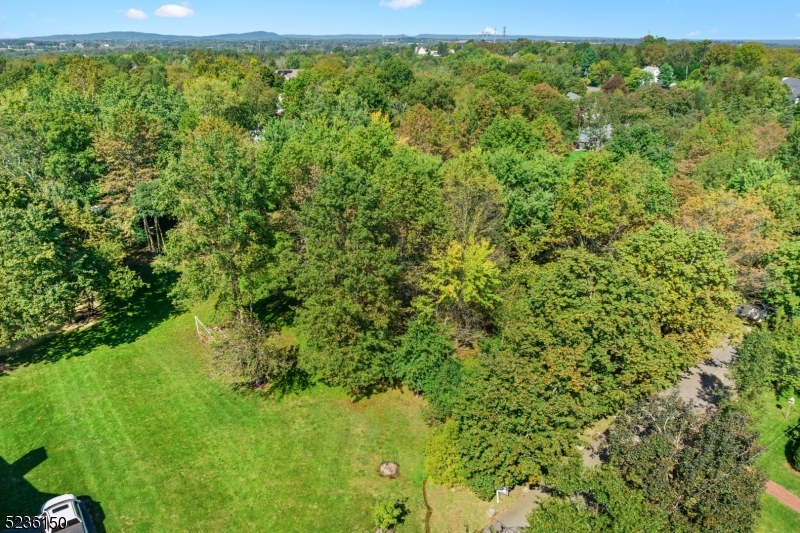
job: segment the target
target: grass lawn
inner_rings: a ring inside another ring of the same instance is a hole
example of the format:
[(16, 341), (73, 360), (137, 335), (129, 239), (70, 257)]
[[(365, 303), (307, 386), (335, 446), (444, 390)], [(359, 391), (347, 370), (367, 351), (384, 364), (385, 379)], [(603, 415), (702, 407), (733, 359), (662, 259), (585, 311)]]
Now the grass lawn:
[(574, 150), (568, 154), (566, 159), (566, 163), (570, 165), (574, 164), (577, 161), (588, 155), (592, 151), (580, 151)]
[[(776, 400), (775, 395), (768, 393), (753, 401), (751, 409), (757, 428), (761, 434), (760, 441), (763, 446), (771, 445), (756, 463), (764, 470), (768, 478), (800, 496), (800, 476), (787, 465), (786, 448), (789, 438), (781, 435), (800, 420), (800, 410), (795, 406), (788, 421), (784, 417), (787, 404), (785, 399)], [(764, 494), (762, 498), (763, 510), (757, 529), (758, 533), (793, 531), (800, 531), (800, 515), (771, 496)]]
[(758, 460), (757, 464), (763, 468), (766, 475), (773, 481), (783, 486), (800, 497), (800, 475), (796, 474), (788, 465), (786, 449), (789, 438), (781, 435), (788, 429), (800, 421), (800, 409), (795, 406), (788, 420), (784, 419), (786, 404), (785, 399), (776, 400), (774, 394), (766, 394), (755, 402), (756, 409), (754, 413), (757, 428), (761, 434), (760, 443), (765, 446), (773, 443), (770, 447)]
[(427, 486), (428, 501), (433, 510), (430, 520), (430, 529), (432, 533), (471, 533), (480, 530), (492, 520), (487, 513), (490, 508), (494, 509), (499, 513), (516, 503), (524, 494), (521, 486), (514, 488), (510, 493), (509, 497), (502, 496), (499, 504), (493, 499), (487, 502), (481, 500), (466, 487), (458, 487), (452, 490), (429, 482)]
[[(207, 377), (203, 349), (194, 336), (193, 313), (176, 314), (162, 292), (139, 299), (129, 313), (110, 316), (90, 327), (60, 334), (28, 351), (0, 359), (11, 366), (11, 373), (0, 377), (0, 516), (35, 513), (48, 496), (70, 492), (88, 499), (101, 524), (98, 530), (156, 532), (205, 531), (372, 532), (372, 509), (379, 497), (405, 498), (411, 513), (399, 533), (422, 531), (425, 511), (422, 499), (423, 451), (427, 430), (420, 413), (423, 401), (408, 393), (394, 390), (354, 404), (339, 390), (318, 386), (276, 399), (257, 394), (242, 395)], [(402, 475), (393, 481), (379, 477), (376, 471), (381, 459), (399, 460)], [(211, 308), (203, 307), (192, 311), (207, 319)]]
[(756, 528), (756, 533), (782, 533), (800, 531), (800, 514), (791, 509), (770, 495), (762, 494), (762, 517)]

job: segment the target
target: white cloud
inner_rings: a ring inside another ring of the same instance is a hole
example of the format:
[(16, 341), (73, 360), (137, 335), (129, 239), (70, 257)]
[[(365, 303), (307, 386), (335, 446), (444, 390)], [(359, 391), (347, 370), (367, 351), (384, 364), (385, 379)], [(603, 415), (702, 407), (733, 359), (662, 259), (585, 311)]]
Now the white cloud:
[(194, 15), (194, 11), (187, 7), (175, 4), (167, 4), (162, 6), (155, 11), (155, 15), (160, 17), (175, 18), (185, 18)]
[(130, 19), (143, 20), (147, 18), (147, 14), (142, 11), (137, 9), (131, 8), (125, 12), (125, 17)]
[(691, 37), (697, 36), (701, 34), (702, 33), (700, 30), (696, 30), (688, 33), (688, 36)]
[(716, 28), (709, 30), (710, 35), (711, 34), (715, 34), (718, 33), (719, 30)]
[(486, 27), (485, 29), (480, 32), (478, 32), (479, 34), (494, 35), (498, 35), (499, 33), (496, 28)]
[(409, 8), (414, 7), (421, 5), (423, 0), (381, 0), (380, 3), (381, 6), (396, 10)]

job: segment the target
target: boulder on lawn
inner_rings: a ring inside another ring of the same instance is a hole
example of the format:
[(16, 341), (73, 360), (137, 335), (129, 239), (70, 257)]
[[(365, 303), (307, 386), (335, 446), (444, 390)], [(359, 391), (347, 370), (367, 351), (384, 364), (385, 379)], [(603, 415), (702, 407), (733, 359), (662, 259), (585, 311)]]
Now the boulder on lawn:
[(399, 464), (395, 462), (385, 461), (387, 462), (382, 462), (379, 468), (379, 473), (382, 477), (386, 477), (393, 478), (399, 475)]

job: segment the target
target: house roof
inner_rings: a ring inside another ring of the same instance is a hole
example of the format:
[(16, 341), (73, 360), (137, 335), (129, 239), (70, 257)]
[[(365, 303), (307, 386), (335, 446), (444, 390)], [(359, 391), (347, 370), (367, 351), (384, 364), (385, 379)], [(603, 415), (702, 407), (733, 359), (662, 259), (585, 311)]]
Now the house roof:
[(793, 98), (797, 98), (800, 93), (800, 79), (792, 77), (786, 77), (781, 80), (790, 89)]
[(657, 76), (661, 72), (659, 67), (653, 66), (648, 66), (641, 69), (644, 71), (648, 72)]
[(275, 71), (275, 74), (281, 76), (287, 80), (295, 78), (299, 73), (300, 69), (280, 69)]
[(593, 128), (586, 128), (580, 131), (578, 142), (581, 143), (587, 143), (600, 138), (607, 140), (612, 138), (613, 128), (611, 124), (607, 124), (601, 128), (597, 127)]
[(567, 98), (574, 101), (576, 100), (580, 100), (581, 98), (581, 96), (573, 92), (568, 92), (566, 95)]

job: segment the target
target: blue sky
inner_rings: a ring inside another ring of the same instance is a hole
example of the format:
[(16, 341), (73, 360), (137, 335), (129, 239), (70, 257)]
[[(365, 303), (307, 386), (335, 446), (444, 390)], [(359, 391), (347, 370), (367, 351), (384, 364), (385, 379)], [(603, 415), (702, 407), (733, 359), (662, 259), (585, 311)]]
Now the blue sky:
[(70, 33), (85, 33), (120, 30), (190, 35), (206, 35), (264, 30), (285, 34), (326, 34), (355, 33), (416, 35), (423, 33), (459, 34), (477, 33), (487, 28), (496, 28), (500, 33), (505, 25), (509, 34), (623, 37), (640, 37), (648, 33), (669, 38), (770, 39), (794, 39), (800, 37), (800, 2), (783, 0), (564, 0), (499, 0), (479, 2), (460, 0), (189, 0), (0, 0), (0, 38), (26, 37)]

